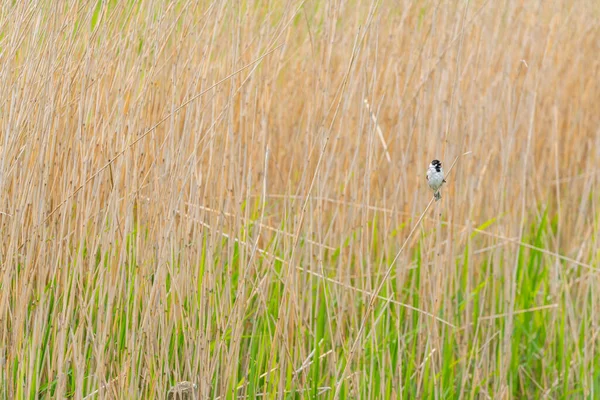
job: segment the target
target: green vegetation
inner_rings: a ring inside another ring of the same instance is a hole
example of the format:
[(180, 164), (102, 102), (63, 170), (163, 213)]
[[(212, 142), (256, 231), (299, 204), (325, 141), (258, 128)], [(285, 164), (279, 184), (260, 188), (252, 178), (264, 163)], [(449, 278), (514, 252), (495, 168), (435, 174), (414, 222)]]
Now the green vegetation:
[[(600, 152), (600, 59), (596, 56), (600, 30), (597, 8), (585, 0), (549, 2), (410, 1), (182, 2), (95, 1), (57, 7), (50, 2), (38, 7), (14, 1), (0, 9), (0, 212), (0, 399), (162, 399), (175, 387), (197, 392), (199, 398), (479, 399), (488, 398), (597, 398), (600, 391), (599, 314)], [(448, 180), (437, 203), (425, 181), (425, 169), (433, 157), (443, 160)]]

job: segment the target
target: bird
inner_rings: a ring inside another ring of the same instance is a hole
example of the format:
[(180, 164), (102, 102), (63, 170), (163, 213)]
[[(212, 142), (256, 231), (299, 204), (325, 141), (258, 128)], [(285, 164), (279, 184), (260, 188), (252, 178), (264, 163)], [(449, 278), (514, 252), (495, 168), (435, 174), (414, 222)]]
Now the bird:
[(435, 158), (430, 164), (428, 168), (426, 176), (429, 187), (434, 191), (434, 196), (436, 201), (441, 200), (441, 195), (439, 190), (445, 181), (444, 176), (442, 165), (440, 161)]

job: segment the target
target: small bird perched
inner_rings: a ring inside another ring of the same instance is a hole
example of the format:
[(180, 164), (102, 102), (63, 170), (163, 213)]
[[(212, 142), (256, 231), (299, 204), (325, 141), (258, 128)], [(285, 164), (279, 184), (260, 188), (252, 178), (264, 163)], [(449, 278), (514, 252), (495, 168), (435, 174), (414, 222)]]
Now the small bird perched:
[(434, 189), (434, 196), (436, 201), (441, 200), (441, 195), (439, 191), (443, 183), (445, 183), (444, 175), (441, 162), (435, 158), (429, 165), (426, 177), (427, 177), (428, 184), (433, 191)]

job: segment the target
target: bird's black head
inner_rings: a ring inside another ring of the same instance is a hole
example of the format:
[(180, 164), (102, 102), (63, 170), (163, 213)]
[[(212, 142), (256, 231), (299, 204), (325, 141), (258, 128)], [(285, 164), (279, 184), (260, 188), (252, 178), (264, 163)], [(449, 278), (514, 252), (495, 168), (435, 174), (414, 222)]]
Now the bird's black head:
[(442, 166), (440, 161), (436, 159), (434, 159), (431, 163), (434, 167), (437, 173), (441, 171), (441, 166)]

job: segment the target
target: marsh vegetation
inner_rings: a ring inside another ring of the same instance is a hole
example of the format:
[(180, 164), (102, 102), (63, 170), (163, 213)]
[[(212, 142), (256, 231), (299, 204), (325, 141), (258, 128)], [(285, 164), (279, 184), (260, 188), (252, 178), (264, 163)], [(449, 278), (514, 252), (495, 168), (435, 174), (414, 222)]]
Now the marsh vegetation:
[[(596, 398), (600, 389), (599, 327), (600, 121), (600, 9), (595, 1), (286, 1), (182, 2), (4, 2), (0, 8), (0, 335), (0, 399), (69, 398), (163, 398), (178, 382), (193, 382), (201, 398), (575, 398)], [(443, 199), (435, 203), (425, 180), (426, 167), (436, 157), (448, 167), (458, 158), (442, 189)]]

